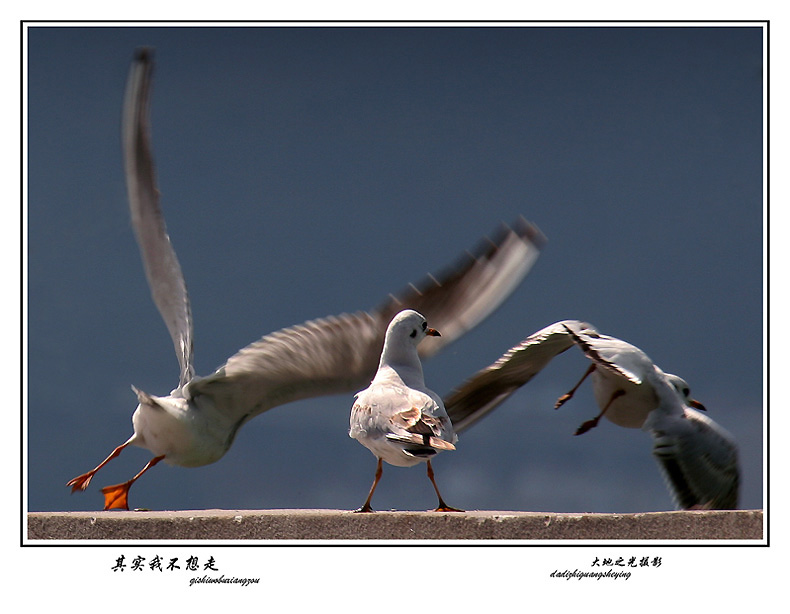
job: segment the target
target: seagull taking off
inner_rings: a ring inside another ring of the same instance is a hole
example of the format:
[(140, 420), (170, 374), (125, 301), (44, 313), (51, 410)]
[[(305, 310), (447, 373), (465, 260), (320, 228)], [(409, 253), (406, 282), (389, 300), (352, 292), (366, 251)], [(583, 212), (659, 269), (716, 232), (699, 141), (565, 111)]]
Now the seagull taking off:
[(654, 441), (653, 452), (675, 503), (682, 509), (736, 509), (738, 500), (739, 474), (737, 445), (732, 435), (698, 410), (704, 410), (702, 404), (690, 398), (689, 385), (678, 376), (665, 373), (638, 348), (619, 339), (600, 334), (590, 325), (577, 320), (564, 320), (540, 330), (509, 350), (499, 359), (473, 376), (445, 397), (445, 406), (456, 432), (461, 432), (492, 411), (535, 376), (556, 356), (577, 344), (592, 363), (579, 383), (557, 401), (556, 408), (569, 400), (587, 376), (592, 375), (594, 395), (600, 411), (596, 417), (583, 423), (574, 434), (579, 435), (595, 427), (602, 416), (620, 426), (643, 429), (651, 434)]
[(440, 274), (388, 298), (375, 310), (324, 318), (274, 332), (240, 350), (209, 376), (195, 377), (193, 362), (193, 328), (189, 297), (178, 260), (167, 233), (159, 199), (151, 147), (149, 105), (153, 63), (150, 51), (140, 50), (133, 61), (127, 83), (122, 124), (124, 160), (131, 217), (152, 296), (173, 340), (180, 367), (179, 385), (167, 396), (155, 396), (134, 388), (139, 404), (132, 417), (134, 434), (92, 470), (67, 482), (73, 492), (85, 490), (98, 470), (131, 444), (148, 449), (155, 456), (129, 481), (104, 488), (105, 509), (128, 509), (128, 490), (139, 477), (160, 461), (186, 467), (197, 467), (218, 461), (229, 449), (239, 428), (253, 417), (272, 408), (295, 400), (354, 391), (369, 383), (375, 373), (387, 326), (394, 315), (407, 307), (420, 310), (446, 331), (444, 336), (423, 344), (421, 355), (428, 358), (484, 320), (513, 292), (533, 265), (545, 240), (539, 230), (521, 218), (513, 228), (507, 227)]
[(595, 427), (602, 414), (619, 426), (643, 429), (651, 434), (654, 442), (653, 451), (672, 497), (678, 507), (684, 509), (737, 509), (740, 482), (737, 443), (732, 435), (698, 410), (705, 410), (704, 405), (690, 398), (689, 385), (679, 376), (664, 373), (642, 350), (620, 339), (588, 331), (577, 333), (568, 328), (568, 332), (592, 363), (594, 397), (602, 412), (580, 426), (577, 435)]
[[(574, 332), (571, 328), (565, 326), (569, 335), (591, 361), (590, 366), (580, 380), (570, 391), (559, 398), (554, 406), (556, 410), (573, 397), (576, 391), (587, 377), (592, 374), (594, 396), (601, 411), (597, 416), (579, 426), (574, 435), (580, 435), (595, 427), (602, 416), (619, 426), (627, 428), (642, 428), (650, 412), (657, 408), (661, 400), (655, 386), (647, 382), (648, 376), (658, 367), (638, 348), (617, 338), (601, 334), (594, 330)], [(668, 375), (661, 373), (670, 379), (669, 384), (680, 393), (684, 403), (704, 412), (706, 408), (699, 402), (691, 398), (689, 388), (685, 381), (675, 375)]]
[(425, 386), (422, 368), (417, 349), (418, 344), (428, 336), (441, 336), (437, 330), (428, 327), (425, 317), (413, 310), (404, 310), (395, 316), (387, 329), (378, 369), (369, 387), (357, 393), (356, 400), (351, 409), (349, 436), (357, 440), (377, 457), (377, 467), (374, 480), (365, 503), (356, 512), (372, 512), (371, 500), (382, 474), (382, 460), (394, 466), (409, 467), (424, 461), (427, 465), (427, 474), (432, 483), (438, 498), (438, 506), (435, 511), (462, 511), (445, 505), (435, 481), (430, 459), (440, 451), (454, 450), (457, 437), (440, 397)]

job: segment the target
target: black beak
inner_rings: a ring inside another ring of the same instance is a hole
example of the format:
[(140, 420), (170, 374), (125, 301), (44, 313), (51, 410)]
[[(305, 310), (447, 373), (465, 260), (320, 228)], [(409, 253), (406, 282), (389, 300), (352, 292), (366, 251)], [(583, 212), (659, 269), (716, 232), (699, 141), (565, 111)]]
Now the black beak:
[(437, 336), (435, 337), (441, 336), (439, 332), (435, 329), (431, 328), (427, 328), (425, 331), (426, 335), (431, 336)]

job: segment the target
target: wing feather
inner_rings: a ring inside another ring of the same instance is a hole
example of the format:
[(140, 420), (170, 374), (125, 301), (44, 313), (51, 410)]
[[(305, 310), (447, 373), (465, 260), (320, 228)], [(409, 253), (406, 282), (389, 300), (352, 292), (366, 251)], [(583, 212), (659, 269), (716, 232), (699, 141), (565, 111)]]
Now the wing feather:
[(580, 347), (587, 358), (597, 365), (635, 384), (641, 384), (646, 373), (652, 371), (652, 361), (638, 348), (622, 340), (592, 331), (575, 332), (568, 328), (568, 332), (575, 343)]
[(690, 408), (685, 408), (683, 417), (671, 417), (661, 422), (656, 422), (651, 430), (654, 440), (653, 454), (657, 461), (672, 496), (680, 509), (737, 509), (740, 478), (737, 447), (733, 436), (708, 417)]
[[(254, 416), (273, 407), (301, 399), (325, 395), (355, 392), (370, 383), (376, 372), (387, 327), (394, 314), (404, 308), (417, 309), (434, 326), (442, 331), (442, 336), (425, 339), (420, 347), (435, 339), (445, 340), (425, 353), (431, 356), (462, 335), (501, 304), (524, 277), (537, 256), (539, 230), (522, 220), (503, 231), (496, 238), (436, 276), (429, 275), (420, 282), (392, 296), (373, 312), (360, 312), (314, 320), (269, 334), (239, 351), (212, 375), (191, 381), (188, 394), (194, 397), (202, 394), (212, 396), (215, 405), (234, 419)], [(467, 303), (470, 295), (478, 298)]]
[(479, 246), (436, 276), (431, 275), (390, 297), (370, 313), (361, 312), (316, 320), (275, 332), (240, 350), (212, 375), (195, 379), (193, 364), (193, 328), (190, 305), (182, 271), (168, 235), (160, 206), (151, 147), (149, 105), (153, 62), (150, 50), (140, 50), (130, 70), (125, 99), (122, 126), (125, 167), (132, 220), (153, 299), (169, 330), (181, 368), (179, 388), (186, 397), (210, 396), (212, 403), (234, 421), (245, 420), (272, 407), (302, 398), (354, 391), (366, 385), (374, 376), (388, 323), (397, 312), (405, 308), (417, 309), (443, 334), (424, 342), (419, 350), (423, 358), (432, 356), (486, 318), (514, 291), (535, 262), (546, 239), (538, 228), (521, 218), (511, 227), (503, 226), (493, 239), (483, 241)]
[(464, 430), (492, 411), (535, 376), (556, 356), (574, 345), (570, 329), (594, 331), (590, 324), (575, 320), (566, 320), (551, 325), (531, 335), (507, 351), (496, 361), (468, 379), (444, 398), (444, 405), (457, 433)]
[(180, 368), (179, 388), (194, 377), (193, 358), (193, 328), (190, 304), (181, 268), (169, 238), (160, 205), (151, 145), (149, 107), (153, 62), (150, 50), (141, 49), (133, 62), (127, 83), (122, 120), (122, 135), (125, 171), (132, 223), (140, 250), (146, 275), (153, 299), (167, 327), (173, 341)]
[(418, 283), (409, 286), (380, 305), (373, 313), (387, 324), (402, 309), (413, 309), (424, 315), (432, 327), (441, 331), (441, 337), (430, 337), (419, 345), (419, 356), (424, 359), (432, 356), (473, 328), (491, 314), (519, 285), (535, 263), (547, 239), (537, 227), (521, 217), (511, 226), (503, 225), (491, 239), (485, 238), (473, 249), (437, 275), (427, 275)]

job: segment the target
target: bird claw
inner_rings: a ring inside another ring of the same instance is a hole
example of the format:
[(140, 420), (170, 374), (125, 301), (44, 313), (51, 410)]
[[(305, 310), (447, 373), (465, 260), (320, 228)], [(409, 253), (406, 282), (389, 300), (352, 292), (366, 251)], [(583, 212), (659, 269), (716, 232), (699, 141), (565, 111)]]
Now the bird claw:
[(353, 513), (373, 513), (375, 512), (370, 505), (363, 505), (363, 506), (355, 510), (353, 510)]
[(555, 404), (554, 408), (555, 410), (559, 409), (562, 405), (572, 398), (572, 394), (568, 393), (567, 393), (558, 398), (558, 399)]
[(86, 490), (93, 476), (93, 472), (88, 472), (90, 473), (83, 474), (74, 478), (67, 483), (67, 487), (70, 486), (72, 487), (72, 493), (73, 493), (79, 490), (82, 491)]

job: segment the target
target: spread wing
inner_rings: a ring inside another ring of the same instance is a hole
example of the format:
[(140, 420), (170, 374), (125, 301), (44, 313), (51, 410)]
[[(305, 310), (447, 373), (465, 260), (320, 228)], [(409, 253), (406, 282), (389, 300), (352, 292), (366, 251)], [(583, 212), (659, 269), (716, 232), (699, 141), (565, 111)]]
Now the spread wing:
[(708, 417), (693, 409), (685, 408), (683, 416), (669, 416), (665, 419), (655, 423), (651, 430), (654, 440), (653, 454), (657, 461), (673, 498), (680, 509), (737, 509), (740, 477), (737, 446), (733, 436)]
[(406, 288), (398, 294), (390, 296), (375, 312), (387, 325), (395, 315), (404, 309), (413, 309), (423, 314), (432, 327), (441, 331), (441, 337), (426, 338), (419, 346), (420, 357), (424, 359), (432, 356), (483, 321), (516, 289), (535, 263), (546, 240), (538, 228), (521, 217), (512, 226), (502, 225), (491, 239), (485, 238), (470, 252), (466, 253), (436, 276), (428, 275), (419, 283)]
[(153, 299), (171, 335), (180, 366), (179, 388), (194, 376), (193, 359), (193, 328), (189, 299), (181, 268), (169, 238), (160, 206), (150, 139), (149, 104), (153, 63), (150, 52), (144, 49), (139, 51), (132, 65), (127, 82), (122, 121), (122, 136), (127, 188), (132, 222), (144, 265), (146, 275)]
[(275, 332), (242, 349), (213, 374), (205, 378), (194, 378), (192, 320), (187, 292), (180, 266), (167, 234), (159, 202), (150, 142), (149, 99), (153, 61), (149, 50), (141, 50), (136, 57), (128, 79), (123, 118), (123, 142), (131, 215), (152, 295), (172, 337), (181, 368), (179, 387), (187, 397), (209, 396), (217, 409), (239, 424), (264, 410), (299, 399), (358, 390), (372, 380), (377, 366), (387, 326), (394, 314), (405, 308), (417, 309), (442, 333), (442, 337), (432, 338), (421, 345), (421, 356), (431, 356), (482, 321), (496, 309), (521, 282), (537, 258), (545, 239), (538, 229), (521, 218), (512, 228), (504, 226), (493, 240), (487, 240), (437, 276), (427, 276), (423, 281), (389, 297), (378, 309), (316, 320)]
[(475, 374), (444, 398), (444, 405), (457, 433), (464, 430), (496, 408), (522, 386), (526, 384), (556, 356), (574, 345), (570, 330), (594, 330), (589, 324), (574, 320), (566, 320), (551, 325), (533, 334), (506, 352), (494, 363)]
[(425, 339), (419, 348), (438, 338), (444, 342), (427, 349), (426, 356), (432, 355), (476, 325), (504, 301), (523, 278), (538, 255), (537, 229), (520, 220), (513, 229), (507, 228), (481, 249), (472, 252), (437, 276), (429, 275), (419, 283), (391, 296), (376, 310), (314, 320), (275, 332), (240, 350), (212, 375), (190, 381), (188, 394), (194, 397), (201, 394), (212, 396), (215, 405), (235, 420), (247, 419), (273, 407), (304, 398), (357, 391), (369, 384), (376, 372), (388, 324), (395, 313), (405, 308), (413, 308), (421, 312), (434, 327), (441, 329), (442, 337)]
[(346, 392), (354, 392), (369, 383), (375, 374), (383, 341), (382, 323), (371, 314), (359, 312), (315, 320), (274, 332), (240, 350), (211, 376), (194, 379), (187, 387), (189, 396), (209, 395), (219, 410), (235, 420), (242, 418), (248, 419), (271, 408), (301, 399)]

